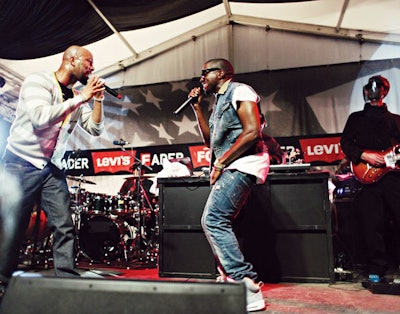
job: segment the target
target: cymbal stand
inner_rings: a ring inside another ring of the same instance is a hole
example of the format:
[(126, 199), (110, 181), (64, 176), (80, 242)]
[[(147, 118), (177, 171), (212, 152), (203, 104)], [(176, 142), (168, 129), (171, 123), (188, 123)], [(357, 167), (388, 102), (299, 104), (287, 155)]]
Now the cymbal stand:
[(134, 163), (132, 171), (137, 170), (138, 172), (136, 188), (137, 203), (139, 208), (138, 224), (139, 236), (138, 242), (139, 256), (139, 261), (143, 261), (146, 260), (146, 247), (144, 241), (146, 237), (145, 234), (145, 228), (143, 216), (145, 209), (144, 203), (145, 199), (148, 201), (147, 195), (143, 187), (141, 182), (142, 162), (139, 161)]
[[(151, 171), (153, 169), (146, 165), (139, 159), (132, 154), (129, 154), (135, 161), (130, 168), (134, 174), (136, 169), (138, 173), (136, 188), (136, 194), (139, 213), (138, 214), (138, 228), (139, 232), (138, 239), (138, 261), (147, 261), (147, 246), (144, 245), (145, 235), (145, 227), (144, 223), (143, 214), (145, 211), (145, 199), (152, 210), (150, 202), (141, 182), (142, 168), (144, 167)], [(126, 150), (122, 144), (120, 149), (128, 154)], [(122, 143), (125, 143), (125, 141), (121, 140)]]
[[(83, 210), (82, 205), (80, 201), (81, 193), (81, 187), (82, 181), (79, 181), (78, 186), (78, 187), (75, 192), (74, 203), (74, 204), (71, 209), (74, 216), (75, 238), (75, 253), (76, 251), (75, 261), (77, 262), (80, 256), (80, 255), (84, 255), (81, 249), (80, 244), (79, 234), (81, 225), (81, 214)], [(83, 175), (79, 176), (82, 177)]]

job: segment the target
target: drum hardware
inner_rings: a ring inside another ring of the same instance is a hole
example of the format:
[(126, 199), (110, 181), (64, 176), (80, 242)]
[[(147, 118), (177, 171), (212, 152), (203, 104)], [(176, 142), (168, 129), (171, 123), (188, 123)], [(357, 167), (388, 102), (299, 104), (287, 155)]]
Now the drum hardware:
[(140, 262), (147, 262), (149, 261), (153, 262), (154, 249), (153, 246), (155, 244), (150, 241), (152, 240), (147, 238), (147, 230), (146, 217), (149, 212), (154, 214), (154, 209), (152, 204), (142, 183), (143, 170), (143, 166), (148, 167), (139, 160), (133, 164), (132, 169), (134, 171), (136, 170), (137, 175), (136, 182), (136, 192), (138, 208), (139, 209), (138, 222), (139, 237), (138, 238), (138, 253), (139, 251), (138, 260)]
[[(149, 261), (153, 262), (154, 259), (155, 243), (154, 244), (149, 241), (146, 236), (146, 229), (144, 214), (150, 207), (150, 211), (154, 213), (154, 209), (144, 188), (142, 182), (142, 180), (148, 176), (144, 174), (144, 168), (150, 171), (154, 170), (145, 164), (139, 159), (132, 154), (128, 153), (124, 147), (125, 146), (121, 146), (121, 150), (128, 154), (135, 160), (129, 169), (132, 170), (133, 177), (136, 181), (136, 203), (138, 211), (138, 228), (139, 232), (135, 246), (137, 243), (138, 257), (138, 261), (143, 262)], [(148, 207), (146, 208), (146, 203)]]
[(79, 176), (79, 177), (67, 175), (66, 178), (71, 180), (74, 181), (79, 182), (79, 186), (82, 182), (83, 183), (89, 184), (96, 185), (96, 183), (92, 181), (87, 180), (83, 178), (83, 174)]
[(71, 214), (73, 219), (75, 232), (75, 261), (77, 262), (80, 257), (84, 255), (80, 243), (80, 232), (82, 221), (82, 214), (88, 210), (88, 193), (81, 193), (86, 191), (80, 187), (82, 183), (92, 184), (96, 184), (96, 183), (83, 179), (83, 175), (78, 176), (80, 177), (67, 176), (68, 179), (73, 180), (78, 182), (78, 186), (70, 187), (72, 188), (74, 197), (71, 200)]
[(49, 262), (52, 257), (52, 252), (51, 248), (52, 244), (52, 235), (47, 224), (47, 218), (43, 210), (36, 204), (35, 204), (32, 211), (29, 223), (25, 233), (25, 239), (21, 247), (19, 259), (21, 264), (33, 267), (40, 266), (46, 269), (49, 267)]

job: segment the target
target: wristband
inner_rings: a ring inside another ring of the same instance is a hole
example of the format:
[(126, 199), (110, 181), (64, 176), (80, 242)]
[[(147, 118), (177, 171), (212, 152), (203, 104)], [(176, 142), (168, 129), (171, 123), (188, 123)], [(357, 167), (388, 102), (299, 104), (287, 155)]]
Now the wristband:
[(104, 95), (100, 98), (93, 97), (94, 100), (100, 102), (102, 102), (104, 99), (105, 98)]
[(222, 171), (225, 167), (225, 165), (219, 162), (219, 159), (216, 159), (213, 165), (213, 168), (217, 170)]

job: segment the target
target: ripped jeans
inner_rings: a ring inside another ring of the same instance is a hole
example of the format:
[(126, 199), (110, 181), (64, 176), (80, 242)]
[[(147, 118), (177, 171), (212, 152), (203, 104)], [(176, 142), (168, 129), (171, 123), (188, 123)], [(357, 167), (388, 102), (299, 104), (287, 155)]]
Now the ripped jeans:
[(211, 246), (214, 255), (219, 265), (222, 266), (226, 274), (234, 280), (240, 280), (246, 277), (256, 280), (258, 274), (254, 271), (251, 263), (245, 261), (244, 257), (240, 249), (238, 241), (232, 227), (233, 221), (246, 202), (251, 192), (251, 188), (255, 181), (254, 177), (239, 171), (226, 169), (221, 175), (213, 186), (207, 200), (201, 220), (202, 227), (207, 239)]

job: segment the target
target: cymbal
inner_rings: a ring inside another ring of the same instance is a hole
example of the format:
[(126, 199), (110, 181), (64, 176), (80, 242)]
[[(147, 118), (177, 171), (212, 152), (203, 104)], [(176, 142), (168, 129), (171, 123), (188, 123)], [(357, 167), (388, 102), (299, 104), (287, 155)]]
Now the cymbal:
[[(155, 178), (155, 175), (145, 174), (144, 174), (140, 176), (140, 179), (148, 179)], [(134, 179), (139, 179), (139, 176), (132, 176), (124, 178), (125, 180)]]
[(84, 183), (95, 185), (96, 185), (96, 183), (92, 181), (87, 180), (82, 177), (78, 177), (67, 175), (66, 177), (71, 180), (79, 182)]

